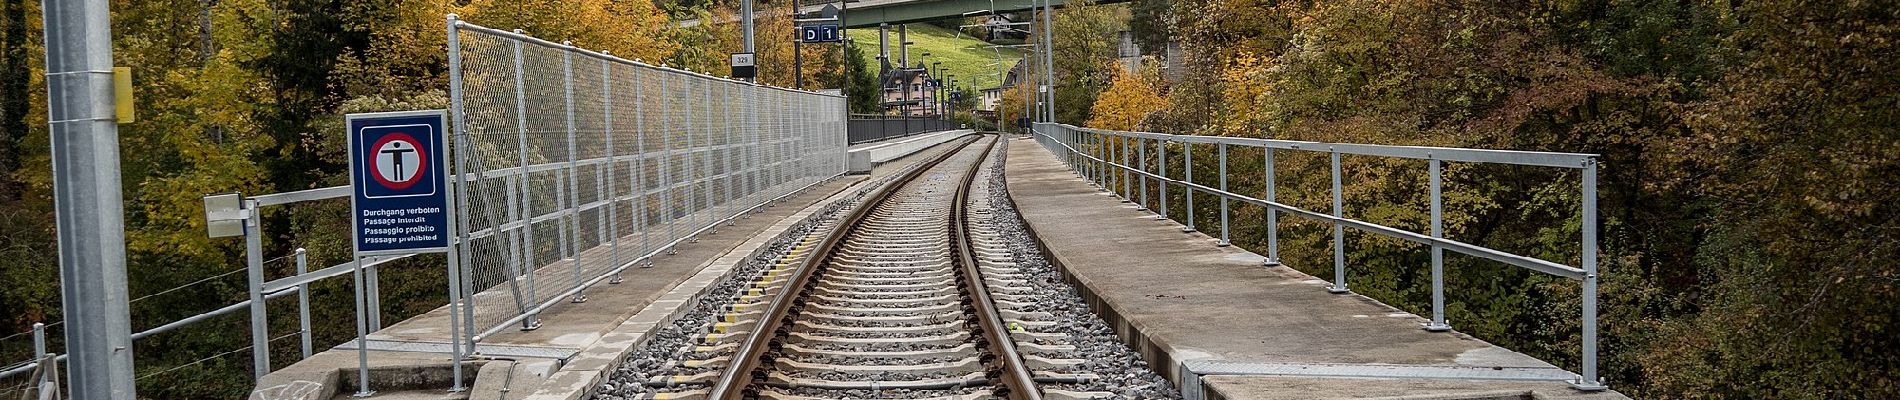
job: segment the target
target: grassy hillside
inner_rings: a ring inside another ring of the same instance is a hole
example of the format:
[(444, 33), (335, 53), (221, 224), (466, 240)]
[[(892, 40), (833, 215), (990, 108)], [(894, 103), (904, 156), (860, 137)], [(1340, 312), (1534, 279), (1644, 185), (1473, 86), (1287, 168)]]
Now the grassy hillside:
[[(973, 90), (996, 86), (1001, 80), (997, 73), (1004, 71), (1022, 57), (1023, 51), (1016, 48), (1000, 48), (1001, 66), (988, 65), (997, 61), (998, 53), (981, 40), (967, 35), (959, 35), (956, 31), (927, 24), (910, 24), (907, 35), (909, 40), (915, 43), (910, 49), (911, 60), (913, 64), (921, 60), (926, 63), (941, 62), (959, 82), (959, 86), (967, 86)], [(852, 29), (849, 34), (863, 51), (866, 63), (875, 63), (878, 50), (878, 29)], [(898, 57), (898, 34), (892, 29), (890, 36), (893, 63)], [(931, 57), (920, 57), (925, 52), (931, 53)]]

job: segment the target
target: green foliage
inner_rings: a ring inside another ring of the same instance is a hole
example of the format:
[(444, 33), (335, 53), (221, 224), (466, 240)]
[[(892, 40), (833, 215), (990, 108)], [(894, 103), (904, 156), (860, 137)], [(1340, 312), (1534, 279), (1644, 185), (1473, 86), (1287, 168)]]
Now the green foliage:
[[(1086, 1), (1053, 15), (1053, 40), (1054, 98), (1057, 121), (1078, 125), (1086, 123), (1090, 118), (1090, 113), (1097, 96), (1110, 85), (1113, 77), (1107, 68), (1115, 61), (1118, 36), (1115, 34), (1127, 23), (1128, 15), (1123, 6), (1091, 6)], [(1045, 32), (1039, 29), (1028, 38), (1032, 42), (1038, 42)]]
[[(1172, 15), (1220, 15), (1176, 20), (1171, 28), (1188, 51), (1183, 76), (1166, 88), (1169, 109), (1153, 122), (1160, 131), (1325, 141), (1585, 152), (1602, 154), (1603, 376), (1619, 390), (1644, 398), (1885, 398), (1900, 395), (1900, 353), (1894, 328), (1900, 321), (1900, 271), (1890, 261), (1899, 257), (1900, 199), (1900, 106), (1900, 65), (1890, 61), (1900, 36), (1900, 8), (1888, 2), (1767, 1), (1746, 3), (1541, 1), (1528, 3), (1367, 1), (1265, 2), (1187, 0), (1173, 2)], [(1577, 263), (1578, 214), (1574, 172), (1449, 163), (1445, 179), (1448, 237), (1554, 261)], [(1572, 368), (1577, 367), (1579, 293), (1573, 283), (1506, 266), (1449, 256), (1448, 315), (1458, 330)], [(1351, 158), (1345, 159), (1346, 215), (1416, 231), (1424, 229), (1423, 163)], [(1429, 312), (1421, 247), (1368, 235), (1346, 235), (1353, 289), (1416, 313)], [(1329, 209), (1327, 161), (1323, 157), (1285, 156), (1277, 163), (1282, 201), (1314, 210)], [(1306, 272), (1330, 277), (1331, 235), (1325, 225), (1282, 219), (1282, 258)], [(1260, 191), (1258, 160), (1229, 165), (1243, 191)], [(1235, 242), (1254, 249), (1264, 248), (1264, 231), (1243, 228)], [(1257, 208), (1241, 207), (1238, 215), (1261, 218)], [(1211, 157), (1196, 157), (1197, 168), (1212, 168)]]
[[(951, 29), (941, 28), (933, 25), (913, 24), (907, 28), (908, 39), (916, 44), (910, 46), (911, 62), (942, 62), (944, 67), (960, 81), (975, 87), (995, 87), (1002, 81), (998, 73), (1004, 71), (1025, 53), (1018, 48), (988, 48), (989, 44), (976, 37)], [(862, 57), (856, 58), (871, 66), (877, 66), (878, 42), (878, 31), (874, 29), (853, 29), (848, 32)], [(890, 61), (894, 67), (898, 62), (897, 34), (893, 26), (890, 36), (892, 43)], [(925, 52), (931, 53), (931, 57), (920, 57)], [(1000, 62), (1001, 66), (990, 65)]]
[[(537, 36), (630, 57), (656, 60), (675, 52), (670, 25), (651, 3), (598, 0), (445, 2), (416, 0), (186, 0), (120, 1), (113, 1), (114, 64), (132, 67), (139, 121), (120, 125), (132, 325), (138, 331), (242, 301), (245, 291), (240, 240), (206, 238), (199, 196), (215, 192), (271, 193), (345, 184), (342, 115), (346, 113), (447, 107), (444, 14), (457, 13), (468, 21), (500, 27), (522, 27)], [(59, 321), (57, 246), (54, 241), (38, 2), (6, 0), (0, 12), (0, 124), (0, 286), (1, 337), (24, 331), (33, 323)], [(140, 394), (146, 398), (239, 398), (251, 389), (250, 364), (240, 349), (251, 344), (245, 316), (237, 313), (136, 342)], [(294, 271), (286, 256), (298, 247), (308, 248), (313, 269), (348, 260), (346, 201), (327, 201), (267, 210), (262, 214), (266, 278), (280, 278)], [(414, 257), (382, 268), (386, 320), (399, 320), (440, 306), (445, 296), (438, 257)], [(331, 280), (312, 286), (313, 310), (318, 321), (348, 321), (352, 312), (348, 284)], [(296, 331), (294, 303), (279, 300), (271, 305), (271, 331), (277, 335)], [(319, 324), (313, 328), (319, 349), (354, 335), (348, 324)], [(273, 342), (273, 361), (279, 368), (299, 358), (292, 339)], [(24, 358), (20, 339), (0, 339), (0, 359), (16, 361)], [(61, 332), (55, 324), (55, 350)]]
[(855, 44), (856, 39), (851, 39), (843, 46), (844, 52), (843, 57), (852, 61), (841, 71), (845, 76), (839, 77), (840, 70), (829, 69), (820, 72), (820, 82), (835, 82), (826, 87), (839, 87), (834, 83), (842, 80), (847, 80), (848, 109), (852, 113), (876, 113), (880, 111), (881, 94), (875, 74), (874, 58), (867, 60), (864, 49)]

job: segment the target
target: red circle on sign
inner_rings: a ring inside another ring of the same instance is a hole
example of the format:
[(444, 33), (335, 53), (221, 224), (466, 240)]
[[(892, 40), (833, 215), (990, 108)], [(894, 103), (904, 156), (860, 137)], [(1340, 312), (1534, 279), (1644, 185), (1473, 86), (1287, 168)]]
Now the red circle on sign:
[[(400, 132), (396, 132), (385, 135), (370, 148), (370, 156), (368, 161), (370, 169), (370, 176), (380, 184), (392, 190), (404, 190), (416, 184), (427, 169), (428, 156), (415, 138)], [(406, 181), (393, 181), (384, 177), (380, 170), (382, 165), (376, 161), (376, 152), (392, 141), (400, 141), (408, 143), (413, 148), (417, 156), (417, 164), (416, 173), (410, 176)]]

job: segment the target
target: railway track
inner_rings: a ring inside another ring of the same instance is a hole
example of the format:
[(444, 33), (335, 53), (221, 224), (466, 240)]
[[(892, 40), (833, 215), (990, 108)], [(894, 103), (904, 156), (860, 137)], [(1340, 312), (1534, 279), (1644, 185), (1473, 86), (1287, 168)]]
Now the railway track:
[(1044, 309), (1043, 287), (1017, 265), (1018, 239), (998, 228), (995, 179), (1002, 146), (988, 135), (915, 170), (863, 201), (869, 203), (854, 213), (820, 223), (738, 289), (697, 328), (701, 333), (676, 352), (678, 361), (634, 367), (666, 369), (672, 372), (643, 378), (644, 385), (657, 391), (629, 397), (655, 399), (839, 399), (843, 398), (1010, 399), (1069, 399), (1128, 397), (1117, 393), (1087, 389), (1105, 387), (1100, 376), (1089, 371), (1086, 352), (1078, 352), (1063, 317)]

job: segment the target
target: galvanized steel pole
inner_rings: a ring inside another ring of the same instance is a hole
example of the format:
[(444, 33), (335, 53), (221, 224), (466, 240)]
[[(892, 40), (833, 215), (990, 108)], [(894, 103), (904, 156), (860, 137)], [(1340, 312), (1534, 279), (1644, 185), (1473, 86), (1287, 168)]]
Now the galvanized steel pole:
[(104, 0), (43, 1), (47, 101), (63, 313), (70, 374), (68, 394), (77, 399), (114, 399), (135, 397), (125, 260), (120, 155), (114, 103), (109, 2)]
[[(1228, 195), (1222, 194), (1220, 197), (1220, 236), (1217, 246), (1227, 246), (1231, 244), (1229, 217), (1230, 207)], [(1227, 162), (1227, 145), (1223, 143), (1218, 144), (1219, 184), (1219, 189), (1223, 192), (1228, 191)]]
[(250, 211), (249, 216), (244, 223), (247, 270), (247, 281), (249, 300), (250, 327), (252, 338), (253, 377), (260, 380), (270, 370), (270, 357), (267, 310), (262, 287), (265, 281), (263, 259), (261, 247), (261, 232), (260, 210), (255, 200), (245, 199), (241, 207)]
[[(1278, 225), (1277, 216), (1278, 210), (1269, 206), (1265, 211), (1266, 215), (1268, 250), (1267, 260), (1263, 265), (1270, 266), (1280, 265), (1278, 238)], [(1274, 148), (1263, 146), (1264, 177), (1265, 197), (1266, 202), (1276, 202), (1276, 194)]]
[[(1349, 293), (1349, 290), (1345, 280), (1345, 276), (1343, 224), (1335, 220), (1332, 224), (1333, 235), (1334, 281), (1332, 286), (1328, 288), (1329, 292), (1337, 294)], [(1332, 192), (1332, 216), (1336, 218), (1343, 218), (1343, 203), (1342, 182), (1340, 160), (1341, 155), (1336, 151), (1331, 151)]]
[[(755, 49), (754, 32), (754, 21), (753, 0), (741, 0), (741, 17), (743, 37), (743, 53), (753, 53)], [(753, 81), (758, 81), (756, 72)]]
[(1196, 190), (1193, 179), (1193, 164), (1192, 151), (1193, 142), (1183, 142), (1184, 179), (1186, 184), (1182, 186), (1185, 189), (1184, 200), (1187, 211), (1185, 225), (1181, 228), (1182, 232), (1196, 232), (1196, 210), (1194, 196)]
[(1582, 249), (1580, 256), (1581, 266), (1585, 271), (1581, 292), (1582, 310), (1582, 352), (1581, 379), (1573, 385), (1576, 389), (1587, 391), (1598, 391), (1608, 389), (1598, 378), (1597, 369), (1598, 348), (1597, 301), (1599, 279), (1597, 210), (1598, 196), (1598, 160), (1591, 159), (1584, 162), (1581, 180), (1582, 209), (1580, 218)]
[[(1444, 303), (1445, 299), (1444, 290), (1443, 246), (1435, 243), (1431, 247), (1431, 289), (1432, 311), (1431, 322), (1424, 327), (1425, 330), (1435, 332), (1452, 330), (1445, 320)], [(1442, 209), (1442, 161), (1432, 158), (1429, 162), (1430, 220), (1430, 234), (1435, 239), (1443, 238)]]

